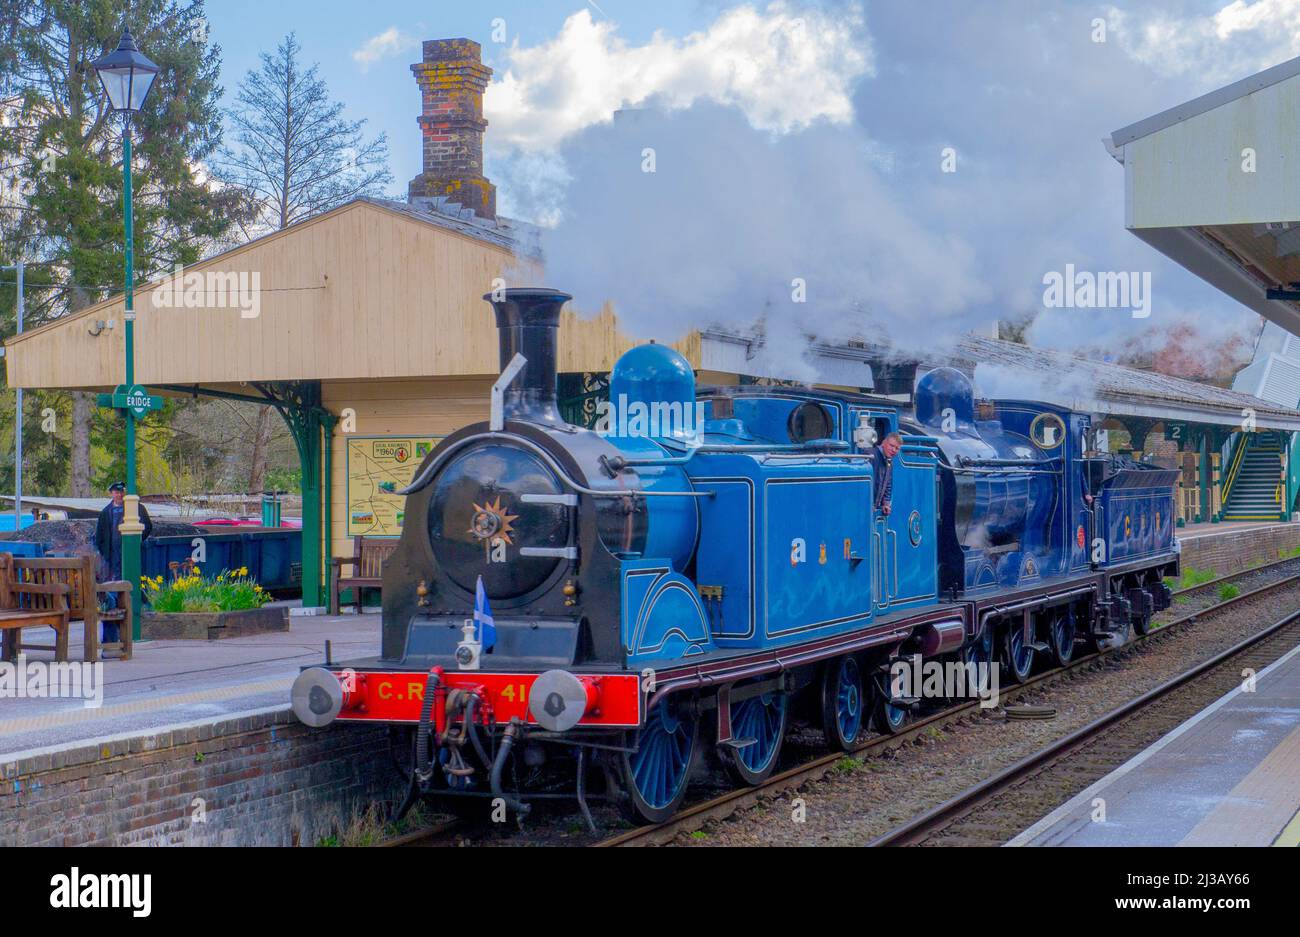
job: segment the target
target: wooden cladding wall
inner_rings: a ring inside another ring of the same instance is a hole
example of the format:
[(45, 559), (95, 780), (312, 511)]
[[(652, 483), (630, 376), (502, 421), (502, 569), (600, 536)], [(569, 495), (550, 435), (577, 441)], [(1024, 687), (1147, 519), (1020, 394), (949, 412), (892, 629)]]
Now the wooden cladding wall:
[[(161, 282), (142, 289), (136, 297), (136, 378), (143, 384), (208, 384), (280, 380), (347, 380), (497, 374), (497, 335), (489, 306), (482, 299), (499, 277), (509, 285), (534, 285), (544, 277), (503, 248), (368, 202), (356, 202), (185, 269), (185, 274), (232, 274), (258, 275), (257, 317), (246, 317), (236, 303), (217, 308), (155, 307), (154, 295), (165, 296)], [(123, 380), (124, 308), (120, 297), (8, 340), (9, 386), (40, 388), (110, 388)], [(606, 370), (635, 340), (620, 331), (608, 305), (594, 315), (594, 300), (563, 317), (559, 367), (566, 371)], [(699, 339), (693, 333), (676, 345), (698, 367)], [(96, 321), (115, 320), (116, 326), (92, 336)]]

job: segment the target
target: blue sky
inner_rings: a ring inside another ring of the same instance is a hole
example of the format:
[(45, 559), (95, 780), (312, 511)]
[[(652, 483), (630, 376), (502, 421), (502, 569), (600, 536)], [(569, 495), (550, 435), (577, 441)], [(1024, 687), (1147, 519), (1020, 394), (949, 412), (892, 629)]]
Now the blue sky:
[[(824, 0), (524, 2), (380, 2), (209, 0), (210, 35), (223, 49), (223, 83), (228, 89), (291, 29), (349, 113), (388, 134), (396, 193), (419, 171), (418, 93), (409, 69), (423, 39), (465, 36), (479, 41), (495, 76), (487, 97), (486, 167), (503, 213), (544, 223), (548, 268), (591, 309), (617, 294), (622, 321), (639, 336), (670, 339), (690, 324), (751, 325), (765, 316), (769, 334), (785, 329), (793, 348), (799, 335), (882, 331), (899, 341), (935, 342), (1000, 320), (1037, 316), (1029, 339), (1036, 344), (1106, 353), (1164, 347), (1181, 327), (1208, 356), (1232, 346), (1248, 355), (1260, 321), (1123, 230), (1123, 171), (1106, 153), (1100, 140), (1118, 128), (1300, 53), (1300, 0)], [(1143, 321), (1122, 310), (1085, 315), (1043, 308), (1043, 277), (1067, 267), (1151, 275), (1152, 315)], [(807, 280), (808, 303), (790, 308), (790, 282)], [(640, 164), (647, 145), (657, 152), (659, 170), (648, 175)], [(956, 173), (941, 172), (941, 153), (956, 153)], [(492, 41), (496, 19), (504, 21), (505, 42)]]
[(453, 2), (446, 0), (379, 0), (362, 5), (350, 0), (208, 0), (206, 7), (212, 40), (222, 47), (222, 83), (229, 97), (246, 71), (258, 67), (260, 52), (272, 52), (280, 39), (290, 31), (296, 32), (307, 58), (318, 63), (334, 97), (345, 102), (353, 118), (365, 117), (376, 131), (387, 131), (390, 140), (391, 166), (399, 188), (419, 171), (418, 91), (407, 65), (420, 60), (418, 45), (407, 44), (387, 58), (364, 69), (352, 56), (370, 39), (393, 28), (413, 40), (466, 36), (483, 44), (485, 64), (499, 70), (504, 46), (492, 41), (493, 19), (504, 19), (508, 41), (531, 47), (552, 37), (570, 14), (585, 9), (603, 20), (601, 10), (618, 24), (619, 34), (630, 42), (641, 43), (658, 28), (675, 35), (706, 27), (722, 4), (676, 0), (598, 0), (599, 7), (584, 3), (547, 0), (505, 0)]

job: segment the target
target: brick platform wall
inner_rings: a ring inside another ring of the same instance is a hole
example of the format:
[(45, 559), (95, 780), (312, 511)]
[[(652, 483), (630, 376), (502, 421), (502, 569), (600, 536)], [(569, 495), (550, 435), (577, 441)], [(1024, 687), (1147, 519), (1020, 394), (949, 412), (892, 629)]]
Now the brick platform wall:
[[(28, 757), (0, 756), (0, 847), (20, 845), (313, 845), (342, 829), (372, 802), (399, 799), (404, 789), (389, 759), (385, 729), (338, 725), (320, 731), (299, 724), (287, 709), (91, 744), (80, 743)], [(196, 797), (203, 799), (204, 822), (196, 821)]]
[(1280, 551), (1300, 548), (1300, 522), (1270, 527), (1247, 529), (1215, 535), (1202, 536), (1182, 541), (1182, 565), (1184, 569), (1193, 568), (1199, 570), (1211, 569), (1220, 574), (1230, 574), (1248, 566), (1278, 560)]

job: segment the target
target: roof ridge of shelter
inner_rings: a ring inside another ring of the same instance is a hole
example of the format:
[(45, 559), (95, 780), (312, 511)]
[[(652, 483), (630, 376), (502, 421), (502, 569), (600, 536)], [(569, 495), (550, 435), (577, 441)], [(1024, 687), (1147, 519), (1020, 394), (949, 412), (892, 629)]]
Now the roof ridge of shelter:
[(1116, 130), (1110, 136), (1111, 147), (1119, 147), (1223, 106), (1300, 74), (1300, 55), (1278, 64)]

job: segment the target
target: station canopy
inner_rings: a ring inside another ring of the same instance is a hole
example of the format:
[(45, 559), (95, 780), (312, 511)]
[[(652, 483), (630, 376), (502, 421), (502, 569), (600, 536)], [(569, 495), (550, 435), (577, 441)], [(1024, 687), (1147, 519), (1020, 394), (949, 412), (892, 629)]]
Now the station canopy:
[[(1109, 152), (1124, 167), (1126, 228), (1170, 258), (1289, 333), (1300, 333), (1300, 231), (1300, 56), (1118, 130), (1104, 141)], [(1295, 298), (1277, 293), (1295, 292)]]
[[(1078, 411), (1123, 418), (1130, 417), (1156, 421), (1194, 423), (1237, 429), (1249, 414), (1259, 430), (1300, 431), (1300, 411), (1252, 395), (1149, 371), (1081, 358), (1067, 353), (981, 337), (968, 337), (959, 344), (957, 356), (977, 366), (989, 365), (1006, 370), (1014, 387), (1015, 374), (1022, 377), (1028, 399), (1044, 398)], [(997, 397), (1011, 396), (1003, 392), (1006, 381), (1001, 381)]]

